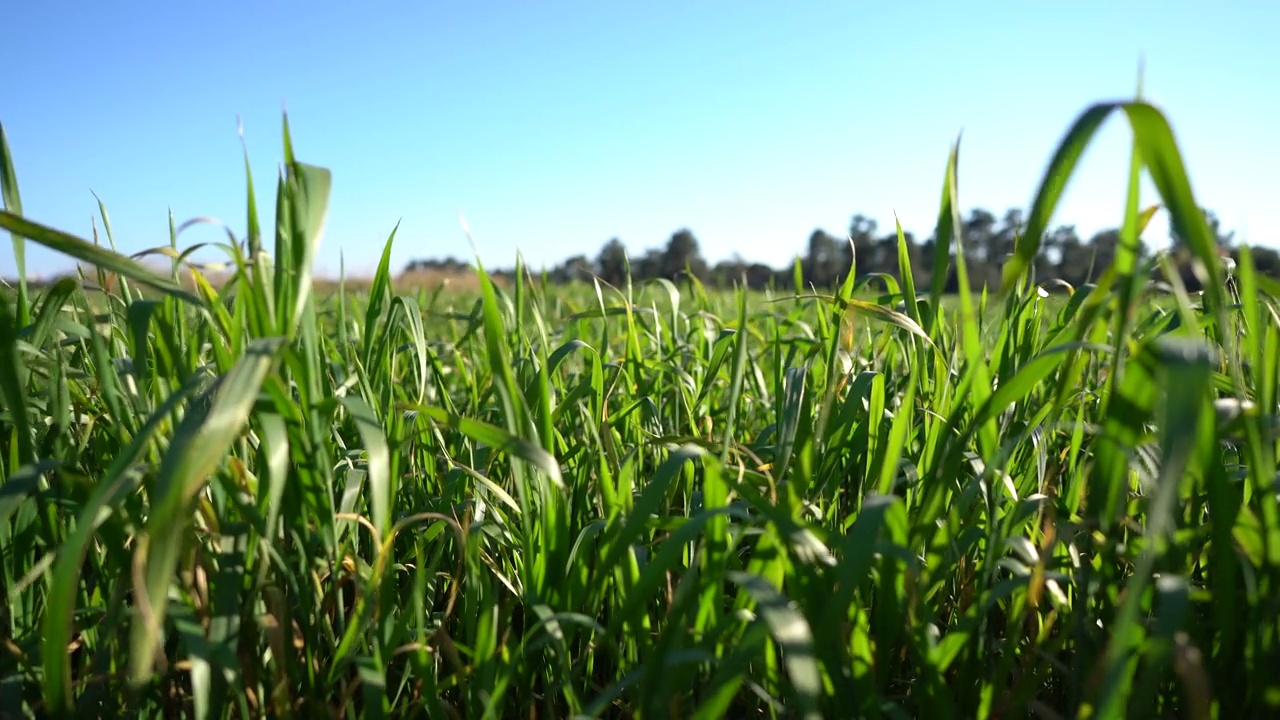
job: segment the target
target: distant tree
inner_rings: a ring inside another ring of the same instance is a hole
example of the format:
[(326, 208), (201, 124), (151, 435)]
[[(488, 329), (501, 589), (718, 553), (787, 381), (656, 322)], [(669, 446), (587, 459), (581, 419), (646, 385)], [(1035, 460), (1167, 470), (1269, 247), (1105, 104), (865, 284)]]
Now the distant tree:
[(1057, 278), (1062, 280), (1061, 270), (1064, 254), (1068, 246), (1079, 246), (1079, 238), (1073, 225), (1061, 225), (1042, 236), (1040, 249), (1035, 258), (1034, 264), (1035, 278), (1037, 282), (1043, 282)]
[(998, 238), (996, 217), (990, 212), (982, 208), (975, 208), (970, 211), (969, 216), (962, 221), (962, 233), (965, 246), (966, 261), (976, 263), (987, 263), (993, 260), (993, 242)]
[(646, 280), (666, 276), (664, 272), (665, 264), (665, 254), (663, 250), (655, 249), (650, 249), (642, 256), (631, 263), (633, 280)]
[[(1228, 248), (1232, 246), (1235, 235), (1234, 231), (1227, 233), (1223, 231), (1220, 220), (1213, 211), (1206, 208), (1201, 208), (1204, 218), (1216, 245), (1220, 248)], [(1171, 223), (1170, 230), (1170, 236), (1175, 252), (1186, 248), (1186, 242)]]
[(999, 267), (1003, 260), (1002, 243), (1002, 236), (998, 229), (998, 221), (994, 214), (982, 208), (973, 208), (961, 224), (961, 232), (964, 248), (966, 265), (971, 286), (975, 289), (981, 288), (984, 284), (991, 286), (999, 282)]
[[(898, 257), (899, 241), (896, 228), (894, 231), (886, 234), (877, 241), (867, 262), (867, 266), (862, 272), (880, 272), (889, 274), (900, 278), (903, 270), (900, 266)], [(924, 271), (921, 254), (921, 246), (916, 243), (913, 233), (904, 230), (903, 237), (906, 246), (909, 264), (916, 283), (920, 282), (919, 274)]]
[(596, 271), (602, 280), (616, 286), (624, 282), (626, 277), (627, 253), (625, 247), (617, 237), (611, 239), (602, 247), (596, 262)]
[(716, 264), (709, 272), (706, 278), (699, 278), (705, 282), (709, 279), (711, 285), (724, 288), (732, 287), (736, 284), (758, 290), (768, 288), (775, 274), (775, 270), (767, 265), (760, 263), (750, 263), (738, 253), (734, 253), (731, 258)]
[(807, 254), (802, 262), (806, 281), (820, 288), (832, 286), (837, 278), (849, 270), (847, 262), (842, 266), (841, 261), (848, 253), (840, 253), (838, 239), (820, 229), (815, 229), (809, 237)]
[(1113, 228), (1100, 231), (1090, 239), (1089, 244), (1092, 255), (1092, 264), (1093, 270), (1089, 280), (1096, 280), (1107, 268), (1113, 264), (1117, 255), (1121, 241), (1119, 229)]
[(995, 260), (1003, 266), (1005, 256), (1014, 252), (1018, 239), (1023, 235), (1026, 223), (1021, 209), (1013, 208), (1007, 210), (995, 234), (992, 250), (995, 254)]
[(759, 290), (769, 288), (774, 282), (778, 272), (766, 264), (760, 263), (751, 263), (746, 270), (746, 281), (749, 288)]
[(1088, 281), (1092, 258), (1092, 254), (1085, 243), (1081, 241), (1073, 225), (1055, 230), (1054, 236), (1059, 252), (1059, 259), (1055, 273), (1058, 278), (1074, 286), (1078, 286)]
[[(856, 271), (859, 276), (863, 276), (872, 271), (869, 264), (873, 248), (876, 242), (876, 235), (877, 225), (876, 221), (858, 213), (851, 220), (849, 235), (849, 241), (842, 246), (842, 268), (848, 268), (852, 260), (857, 259)], [(855, 257), (850, 257), (850, 246)]]
[(406, 265), (404, 270), (408, 272), (423, 271), (470, 272), (470, 266), (466, 263), (451, 256), (442, 259), (438, 258), (412, 259)]
[[(860, 213), (852, 216), (847, 237), (837, 237), (818, 228), (810, 233), (798, 259), (804, 282), (829, 291), (844, 278), (856, 251), (857, 274), (883, 273), (901, 277), (899, 246), (896, 227), (879, 236), (876, 221)], [(741, 282), (754, 289), (793, 287), (793, 263), (776, 268), (737, 255), (710, 268), (700, 253), (698, 240), (687, 227), (671, 235), (666, 243), (630, 260), (631, 275), (638, 280), (662, 277), (676, 280), (689, 270), (710, 287), (728, 287)], [(1062, 225), (1043, 235), (1032, 269), (1039, 284), (1057, 277), (1077, 287), (1098, 277), (1116, 259), (1120, 243), (1117, 229), (1105, 229), (1083, 242), (1072, 225)], [(983, 208), (973, 208), (962, 220), (959, 230), (964, 239), (967, 271), (972, 289), (997, 288), (1005, 261), (1026, 228), (1022, 211), (1012, 208), (999, 217)], [(629, 255), (621, 240), (615, 237), (606, 242), (594, 259), (579, 255), (568, 258), (546, 274), (557, 283), (584, 277), (583, 270), (593, 271), (610, 284), (619, 285), (626, 281)], [(943, 292), (958, 291), (953, 249), (947, 265), (935, 267), (936, 238), (931, 235), (920, 243), (905, 229), (906, 255), (918, 290), (931, 287), (935, 273), (944, 272)], [(451, 257), (410, 260), (405, 271), (471, 273), (470, 264)], [(1191, 291), (1200, 288), (1188, 248), (1174, 232), (1174, 259), (1180, 275)], [(1233, 246), (1235, 232), (1225, 232), (1214, 212), (1203, 210), (1207, 224), (1220, 250), (1238, 260), (1240, 251)], [(1280, 280), (1280, 252), (1266, 248), (1255, 248), (1252, 253), (1258, 272)], [(511, 269), (490, 269), (495, 279), (514, 277)], [(1149, 253), (1147, 246), (1139, 244), (1140, 259)]]
[(592, 269), (591, 261), (584, 255), (580, 254), (569, 258), (551, 272), (551, 279), (558, 283), (566, 283), (586, 277), (585, 273)]
[[(1260, 273), (1274, 279), (1280, 279), (1280, 252), (1272, 248), (1264, 247), (1250, 247), (1251, 252), (1256, 270)], [(1232, 253), (1233, 259), (1239, 261), (1239, 250), (1237, 247)]]
[(688, 268), (695, 276), (702, 277), (706, 275), (707, 265), (701, 256), (697, 240), (691, 231), (683, 227), (672, 235), (661, 257), (661, 263), (659, 271), (662, 277), (675, 280)]
[(736, 282), (743, 282), (745, 275), (746, 263), (736, 252), (733, 257), (718, 263), (712, 267), (704, 281), (719, 287), (726, 287), (731, 286)]

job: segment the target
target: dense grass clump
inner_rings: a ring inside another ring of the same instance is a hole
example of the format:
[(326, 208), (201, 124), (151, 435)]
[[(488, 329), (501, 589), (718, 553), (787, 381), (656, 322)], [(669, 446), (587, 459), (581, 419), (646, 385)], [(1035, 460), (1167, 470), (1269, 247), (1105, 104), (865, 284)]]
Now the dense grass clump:
[[(8, 148), (0, 134), (1, 225), (12, 233), (21, 272), (24, 242), (35, 241), (102, 269), (31, 294), (24, 281), (0, 298), (0, 582), (0, 709), (37, 716), (568, 718), (573, 717), (1256, 717), (1280, 712), (1280, 532), (1276, 480), (1280, 289), (1254, 272), (1247, 249), (1230, 277), (1221, 266), (1164, 117), (1140, 101), (1088, 108), (1053, 156), (999, 293), (969, 287), (956, 212), (957, 150), (947, 164), (937, 228), (938, 267), (954, 267), (962, 293), (943, 302), (942, 273), (920, 288), (909, 273), (847, 280), (835, 294), (708, 294), (697, 281), (559, 289), (519, 267), (513, 287), (498, 288), (480, 266), (476, 294), (394, 294), (386, 254), (370, 290), (315, 295), (310, 271), (328, 203), (329, 172), (295, 159), (285, 124), (285, 171), (278, 180), (274, 246), (261, 233), (250, 180), (246, 238), (221, 245), (235, 274), (217, 290), (186, 258), (171, 227), (172, 275), (157, 277), (132, 259), (24, 218)], [(1051, 300), (1028, 271), (1060, 193), (1094, 131), (1114, 111), (1128, 120), (1136, 138), (1119, 257), (1100, 282)], [(1163, 210), (1203, 267), (1206, 292), (1147, 281), (1166, 256), (1140, 266), (1133, 251), (1145, 223)], [(1142, 211), (1135, 188), (1144, 169), (1161, 193), (1161, 205)]]

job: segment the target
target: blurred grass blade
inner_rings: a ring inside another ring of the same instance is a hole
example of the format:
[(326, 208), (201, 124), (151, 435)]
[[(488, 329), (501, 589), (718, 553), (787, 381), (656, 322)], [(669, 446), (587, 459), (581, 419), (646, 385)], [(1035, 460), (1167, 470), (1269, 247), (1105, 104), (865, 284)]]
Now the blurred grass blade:
[(1132, 686), (1131, 655), (1137, 648), (1144, 631), (1139, 616), (1139, 606), (1147, 583), (1152, 580), (1158, 558), (1164, 553), (1175, 521), (1173, 514), (1181, 483), (1197, 444), (1202, 418), (1213, 365), (1213, 353), (1201, 343), (1184, 340), (1164, 339), (1157, 346), (1158, 357), (1164, 371), (1163, 386), (1164, 417), (1161, 424), (1160, 473), (1150, 507), (1146, 541), (1133, 573), (1126, 584), (1125, 599), (1116, 619), (1105, 657), (1104, 681), (1097, 702), (1098, 715), (1111, 718), (1121, 713)]
[(155, 274), (138, 262), (118, 253), (104, 249), (80, 238), (30, 221), (7, 211), (0, 211), (0, 226), (19, 236), (27, 238), (48, 248), (84, 262), (152, 287), (170, 296), (184, 300), (198, 306), (203, 306), (199, 298), (173, 281)]
[(808, 623), (791, 602), (766, 580), (756, 575), (740, 572), (732, 572), (728, 576), (731, 581), (745, 588), (758, 603), (761, 614), (770, 627), (771, 633), (782, 649), (790, 678), (796, 693), (801, 717), (812, 719), (821, 718), (816, 704), (822, 691), (821, 675), (813, 654), (813, 639)]
[(1098, 104), (1089, 108), (1078, 117), (1057, 148), (1046, 170), (1028, 215), (1026, 229), (1015, 248), (1013, 256), (1003, 269), (1002, 288), (1012, 288), (1029, 266), (1033, 258), (1038, 254), (1044, 233), (1073, 172), (1093, 136), (1114, 108), (1116, 104)]
[(294, 234), (289, 247), (293, 254), (287, 267), (295, 274), (294, 285), (295, 296), (292, 300), (292, 308), (289, 316), (291, 321), (287, 336), (292, 339), (298, 333), (313, 289), (313, 263), (320, 246), (327, 217), (329, 199), (331, 188), (331, 172), (326, 169), (299, 162), (289, 165), (287, 183), (291, 205), (291, 230)]

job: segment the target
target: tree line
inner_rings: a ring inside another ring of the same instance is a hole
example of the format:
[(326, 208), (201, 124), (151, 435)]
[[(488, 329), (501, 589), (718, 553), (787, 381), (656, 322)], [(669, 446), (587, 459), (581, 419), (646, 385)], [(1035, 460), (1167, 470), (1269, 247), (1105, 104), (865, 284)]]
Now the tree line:
[[(696, 237), (688, 227), (675, 231), (664, 246), (632, 257), (617, 237), (607, 240), (594, 259), (581, 254), (569, 258), (547, 272), (552, 281), (560, 283), (597, 278), (616, 286), (625, 281), (629, 263), (630, 277), (636, 281), (663, 278), (678, 280), (691, 273), (709, 287), (732, 287), (735, 283), (757, 289), (792, 286), (795, 262), (782, 269), (736, 257), (711, 265), (703, 258)], [(877, 273), (899, 276), (899, 240), (895, 227), (883, 233), (875, 220), (860, 214), (853, 215), (847, 236), (840, 238), (816, 228), (807, 239), (804, 252), (797, 257), (805, 285), (826, 289), (842, 283), (856, 255), (855, 271), (859, 277)], [(1096, 280), (1115, 259), (1120, 243), (1120, 229), (1105, 229), (1084, 240), (1073, 225), (1061, 225), (1046, 233), (1033, 268), (1037, 282), (1059, 279), (1076, 287)], [(998, 287), (1003, 264), (1026, 225), (1022, 210), (1010, 209), (999, 218), (983, 208), (974, 208), (962, 221), (960, 229), (971, 287)], [(932, 235), (920, 242), (910, 231), (903, 234), (915, 283), (920, 287), (933, 281), (936, 240)], [(1199, 289), (1186, 246), (1174, 233), (1171, 238), (1173, 258), (1189, 290)], [(1280, 279), (1280, 253), (1264, 246), (1251, 248), (1258, 272)], [(1214, 212), (1205, 209), (1205, 218), (1222, 253), (1237, 258), (1233, 232), (1225, 232)], [(457, 259), (412, 261), (408, 271), (464, 266)], [(957, 292), (953, 247), (944, 291)], [(1141, 241), (1140, 258), (1150, 258), (1151, 249)]]

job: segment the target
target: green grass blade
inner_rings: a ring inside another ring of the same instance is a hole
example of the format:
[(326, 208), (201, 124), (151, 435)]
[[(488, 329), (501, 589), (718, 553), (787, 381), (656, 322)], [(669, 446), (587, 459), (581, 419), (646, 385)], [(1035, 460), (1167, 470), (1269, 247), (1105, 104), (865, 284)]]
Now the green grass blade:
[(244, 357), (207, 392), (211, 400), (206, 412), (189, 412), (182, 421), (160, 468), (160, 481), (154, 491), (156, 498), (137, 552), (141, 555), (145, 584), (137, 589), (139, 599), (139, 616), (135, 622), (130, 650), (130, 681), (138, 686), (149, 679), (160, 640), (173, 575), (190, 519), (189, 506), (208, 478), (216, 469), (247, 422), (263, 383), (278, 362), (283, 342), (278, 339), (260, 339), (251, 343)]
[(390, 469), (390, 452), (385, 436), (373, 411), (364, 400), (354, 397), (344, 397), (339, 400), (351, 415), (357, 426), (367, 454), (370, 505), (372, 512), (372, 522), (378, 533), (379, 542), (385, 541), (391, 529), (392, 519), (392, 505), (395, 494)]
[[(3, 209), (16, 216), (22, 216), (22, 205), (12, 155), (3, 123), (0, 123), (0, 199), (3, 203)], [(18, 274), (18, 290), (16, 315), (18, 327), (24, 327), (30, 322), (29, 309), (29, 302), (25, 256), (25, 237), (15, 232), (11, 232), (16, 269)]]
[(85, 555), (97, 529), (107, 520), (120, 498), (137, 487), (143, 478), (141, 469), (136, 465), (151, 442), (153, 437), (168, 420), (170, 413), (199, 389), (203, 379), (195, 378), (170, 396), (152, 415), (127, 446), (123, 448), (82, 508), (74, 533), (60, 546), (52, 570), (53, 575), (47, 609), (42, 624), (43, 631), (44, 701), (55, 714), (73, 711), (74, 705), (70, 672), (70, 657), (66, 649), (70, 645), (75, 599)]
[(199, 298), (170, 279), (156, 275), (140, 263), (120, 254), (102, 248), (78, 237), (35, 223), (8, 211), (0, 211), (0, 226), (19, 236), (29, 239), (50, 249), (151, 287), (173, 297), (179, 298), (198, 306), (202, 305)]
[(767, 623), (776, 642), (781, 646), (790, 678), (795, 691), (801, 718), (819, 718), (818, 701), (822, 691), (820, 674), (813, 652), (814, 639), (808, 623), (791, 602), (764, 578), (746, 573), (734, 572), (727, 575), (730, 580), (746, 589), (756, 600), (762, 616)]
[(8, 411), (16, 440), (17, 462), (22, 466), (36, 461), (35, 450), (28, 412), (27, 389), (23, 379), (27, 373), (19, 353), (17, 329), (13, 325), (14, 319), (10, 312), (8, 303), (4, 295), (0, 293), (0, 394)]

